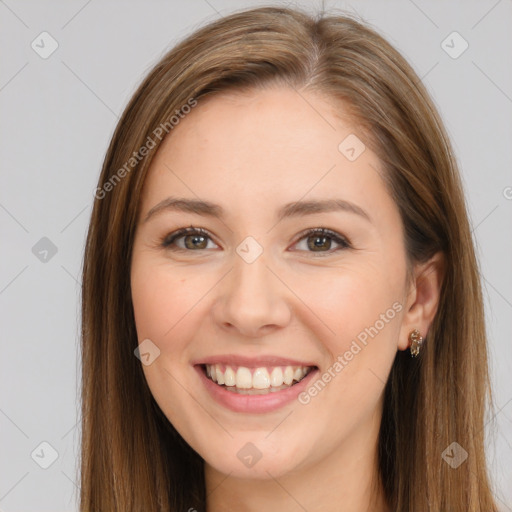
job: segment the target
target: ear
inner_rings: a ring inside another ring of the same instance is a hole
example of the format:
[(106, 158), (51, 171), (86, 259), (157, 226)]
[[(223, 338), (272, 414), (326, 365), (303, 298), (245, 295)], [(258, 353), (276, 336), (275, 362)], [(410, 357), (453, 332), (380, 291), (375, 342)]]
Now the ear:
[(445, 269), (445, 259), (442, 252), (438, 252), (430, 259), (424, 263), (418, 264), (414, 267), (413, 276), (404, 302), (405, 306), (405, 313), (403, 317), (398, 344), (398, 350), (406, 350), (410, 345), (409, 338), (409, 334), (413, 329), (417, 329), (424, 339), (427, 335), (428, 331), (437, 311)]

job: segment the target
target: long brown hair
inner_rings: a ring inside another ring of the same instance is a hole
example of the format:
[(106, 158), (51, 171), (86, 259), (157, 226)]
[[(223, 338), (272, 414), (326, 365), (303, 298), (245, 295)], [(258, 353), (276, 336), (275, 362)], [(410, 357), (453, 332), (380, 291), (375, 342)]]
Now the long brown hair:
[[(201, 97), (229, 89), (254, 89), (280, 84), (296, 89), (316, 91), (347, 108), (368, 147), (381, 159), (388, 188), (399, 209), (403, 223), (408, 263), (423, 262), (440, 250), (445, 256), (445, 273), (438, 310), (418, 361), (398, 351), (387, 383), (379, 442), (379, 469), (388, 504), (393, 512), (432, 511), (469, 512), (496, 510), (489, 483), (484, 452), (484, 419), (489, 390), (483, 305), (478, 268), (459, 173), (442, 121), (420, 79), (402, 56), (372, 28), (348, 15), (311, 16), (295, 9), (266, 7), (235, 13), (203, 27), (166, 54), (143, 81), (126, 108), (112, 138), (99, 181), (84, 255), (82, 315), (82, 408), (81, 511), (150, 511), (205, 510), (203, 459), (184, 442), (153, 400), (134, 350), (138, 346), (130, 290), (131, 253), (145, 175), (164, 135), (171, 136), (174, 128)], [(441, 456), (450, 443), (457, 442), (468, 454), (467, 460), (454, 470)]]

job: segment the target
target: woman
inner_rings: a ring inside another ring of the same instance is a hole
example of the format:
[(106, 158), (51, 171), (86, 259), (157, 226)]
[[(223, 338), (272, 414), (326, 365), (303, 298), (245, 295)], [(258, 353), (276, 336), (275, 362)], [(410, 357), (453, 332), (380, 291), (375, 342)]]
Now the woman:
[(485, 327), (478, 271), (459, 174), (441, 119), (417, 75), (395, 49), (373, 30), (346, 16), (312, 18), (296, 9), (261, 8), (230, 15), (199, 30), (168, 53), (148, 75), (128, 105), (112, 138), (98, 186), (85, 252), (83, 283), (83, 420), (81, 510), (201, 510), (486, 511), (496, 510), (488, 479), (483, 446), (483, 421), (488, 391)]

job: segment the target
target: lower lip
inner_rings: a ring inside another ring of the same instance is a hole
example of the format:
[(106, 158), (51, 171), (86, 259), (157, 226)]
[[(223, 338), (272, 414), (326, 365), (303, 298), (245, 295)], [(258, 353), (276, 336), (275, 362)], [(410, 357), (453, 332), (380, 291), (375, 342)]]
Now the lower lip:
[(317, 372), (316, 368), (299, 382), (289, 388), (274, 392), (270, 392), (266, 394), (256, 395), (239, 394), (235, 392), (227, 390), (224, 386), (220, 386), (207, 377), (201, 365), (193, 366), (199, 374), (201, 379), (211, 396), (221, 405), (234, 412), (251, 413), (265, 413), (275, 411), (297, 399), (298, 395), (305, 390), (313, 377)]

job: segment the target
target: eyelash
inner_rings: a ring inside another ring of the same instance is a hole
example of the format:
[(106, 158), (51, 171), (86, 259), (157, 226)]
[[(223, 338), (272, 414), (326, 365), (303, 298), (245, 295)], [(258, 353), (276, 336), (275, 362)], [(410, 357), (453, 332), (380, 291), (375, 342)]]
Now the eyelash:
[[(342, 247), (340, 247), (333, 250), (314, 252), (316, 251), (304, 251), (321, 256), (328, 255), (339, 250), (350, 248), (352, 247), (350, 242), (344, 237), (333, 231), (326, 228), (311, 228), (301, 233), (294, 245), (303, 240), (313, 236), (330, 238)], [(175, 241), (188, 235), (197, 235), (206, 237), (211, 240), (212, 238), (208, 232), (202, 228), (196, 228), (192, 226), (186, 228), (182, 228), (164, 237), (161, 241), (161, 246), (168, 250), (186, 252), (200, 252), (207, 249), (190, 250), (179, 247), (171, 247)]]

